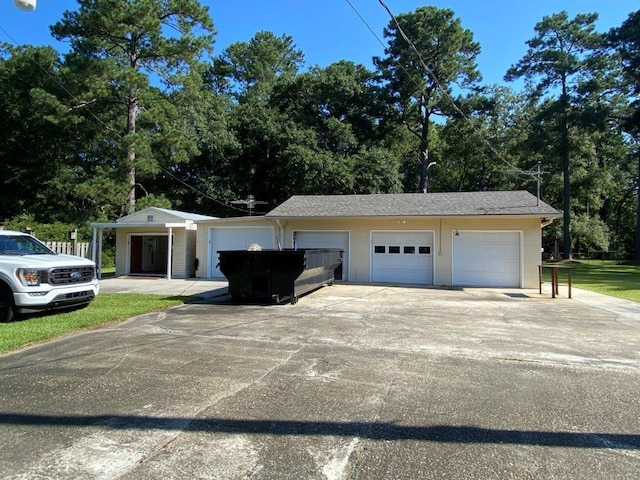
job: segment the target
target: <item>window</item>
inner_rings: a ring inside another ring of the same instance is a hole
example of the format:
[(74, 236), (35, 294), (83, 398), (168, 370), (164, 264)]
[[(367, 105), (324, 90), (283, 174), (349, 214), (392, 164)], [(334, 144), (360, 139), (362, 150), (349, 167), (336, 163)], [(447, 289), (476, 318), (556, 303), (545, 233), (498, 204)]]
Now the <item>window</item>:
[(389, 246), (389, 253), (392, 254), (399, 254), (400, 252), (400, 247), (398, 246)]
[(374, 246), (374, 253), (379, 253), (383, 254), (386, 253), (386, 247), (384, 246)]
[(152, 215), (148, 215), (147, 218), (147, 222), (151, 223), (152, 222), (154, 221), (154, 216)]
[(403, 251), (404, 254), (415, 254), (415, 246), (404, 246)]
[(431, 247), (429, 246), (419, 246), (418, 252), (420, 253), (418, 254), (431, 254)]

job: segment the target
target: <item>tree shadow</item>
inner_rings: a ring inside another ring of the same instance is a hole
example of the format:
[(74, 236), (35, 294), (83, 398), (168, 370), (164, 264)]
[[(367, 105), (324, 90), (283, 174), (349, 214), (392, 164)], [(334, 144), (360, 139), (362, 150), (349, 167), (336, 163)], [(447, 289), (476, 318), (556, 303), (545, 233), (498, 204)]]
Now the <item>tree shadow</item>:
[(340, 422), (318, 421), (266, 420), (210, 418), (167, 417), (155, 417), (130, 415), (51, 415), (8, 413), (0, 413), (0, 424), (30, 426), (55, 426), (108, 428), (118, 430), (156, 430), (240, 434), (260, 434), (280, 436), (322, 436), (355, 437), (377, 441), (413, 441), (470, 444), (497, 444), (601, 449), (640, 450), (640, 434), (589, 432), (562, 432), (495, 429), (467, 426), (436, 425), (432, 426), (406, 426), (383, 422)]

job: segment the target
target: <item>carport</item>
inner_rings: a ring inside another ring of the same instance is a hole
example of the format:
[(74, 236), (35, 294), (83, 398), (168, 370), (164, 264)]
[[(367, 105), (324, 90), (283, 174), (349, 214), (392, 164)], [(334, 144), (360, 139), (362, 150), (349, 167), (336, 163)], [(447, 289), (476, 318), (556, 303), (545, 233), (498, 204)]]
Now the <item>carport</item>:
[(116, 237), (116, 276), (131, 275), (156, 275), (170, 278), (188, 278), (195, 275), (196, 265), (195, 259), (197, 223), (214, 217), (152, 207), (149, 207), (111, 222), (105, 223), (92, 223), (92, 257), (96, 262), (99, 274), (101, 276), (103, 236), (105, 229), (114, 229)]

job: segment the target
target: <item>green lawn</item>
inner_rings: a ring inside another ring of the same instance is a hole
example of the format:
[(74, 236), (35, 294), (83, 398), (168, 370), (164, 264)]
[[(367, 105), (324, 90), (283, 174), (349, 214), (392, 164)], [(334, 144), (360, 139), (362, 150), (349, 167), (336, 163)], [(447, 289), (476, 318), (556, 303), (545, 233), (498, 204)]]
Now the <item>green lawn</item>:
[[(573, 285), (580, 288), (633, 301), (640, 302), (640, 266), (620, 263), (615, 261), (593, 260), (584, 260), (579, 262), (573, 262), (570, 264), (573, 268), (572, 273)], [(564, 272), (560, 272), (560, 283), (564, 282), (566, 277)], [(549, 281), (549, 277), (546, 271), (544, 281)]]
[(108, 323), (125, 319), (148, 312), (158, 311), (193, 301), (200, 297), (190, 297), (138, 294), (108, 294), (100, 293), (89, 306), (83, 309), (64, 313), (40, 315), (9, 323), (0, 323), (0, 352), (5, 351), (40, 342), (82, 329), (97, 327)]

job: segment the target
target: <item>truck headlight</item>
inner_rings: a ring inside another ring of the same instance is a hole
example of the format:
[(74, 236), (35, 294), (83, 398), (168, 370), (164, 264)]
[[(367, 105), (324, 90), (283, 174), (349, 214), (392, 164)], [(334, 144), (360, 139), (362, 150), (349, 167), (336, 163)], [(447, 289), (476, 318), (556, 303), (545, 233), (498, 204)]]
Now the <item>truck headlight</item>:
[(24, 286), (40, 286), (40, 271), (36, 269), (17, 269), (17, 275), (19, 279)]

